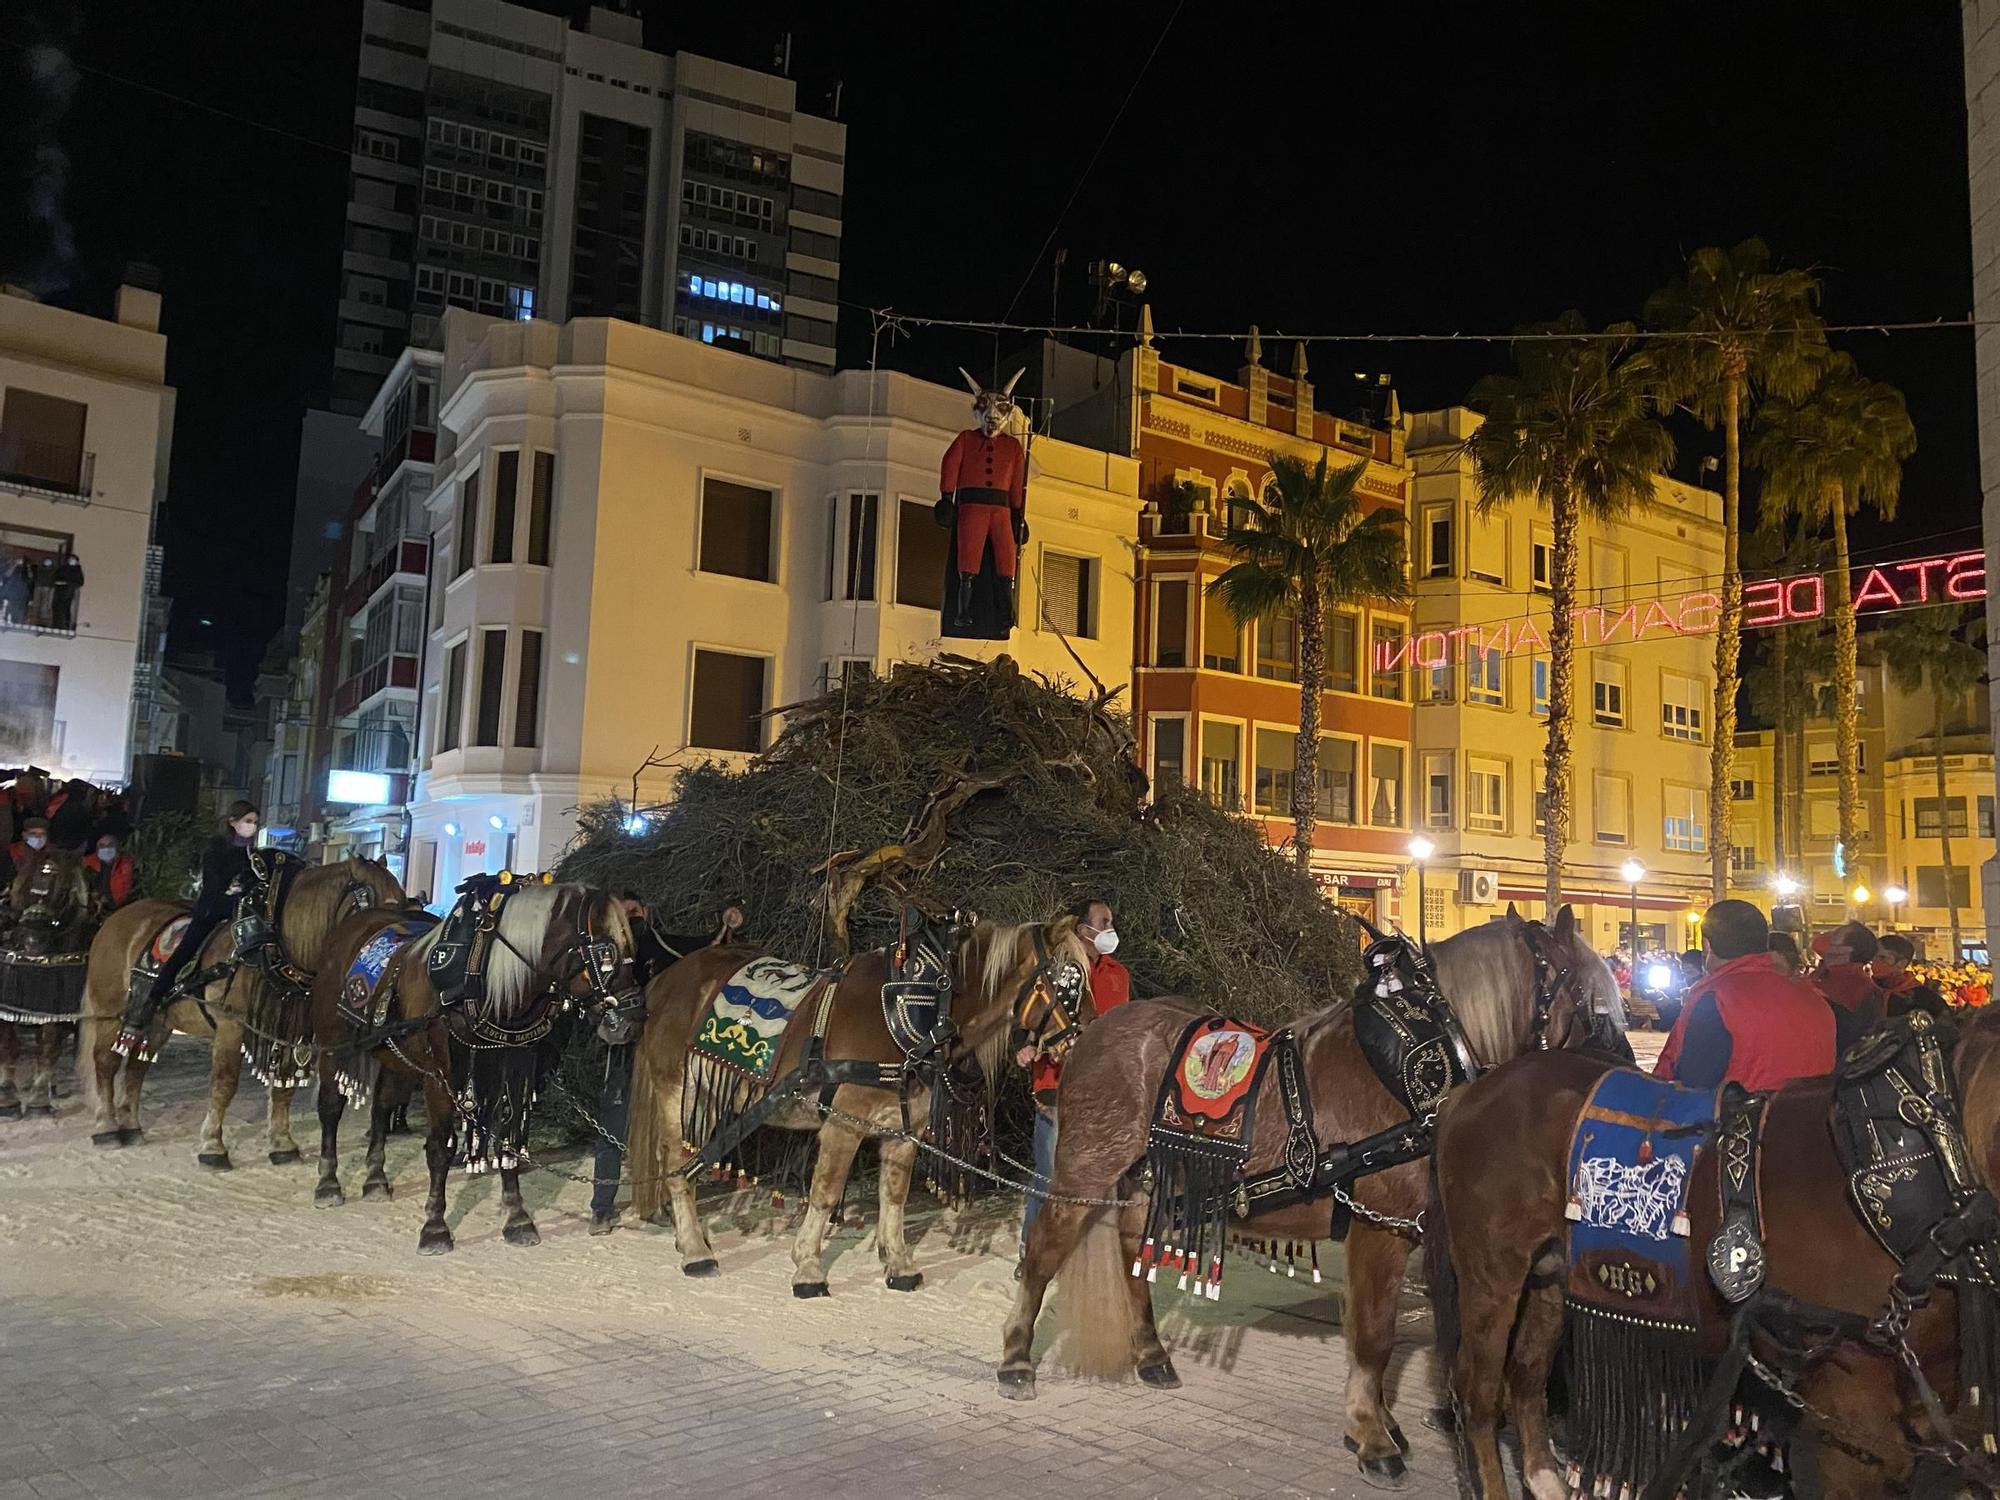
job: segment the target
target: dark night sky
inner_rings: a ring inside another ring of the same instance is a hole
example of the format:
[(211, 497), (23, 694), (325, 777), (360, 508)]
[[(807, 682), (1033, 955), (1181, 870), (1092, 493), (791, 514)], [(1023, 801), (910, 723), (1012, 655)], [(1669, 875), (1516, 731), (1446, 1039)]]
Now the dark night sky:
[[(1146, 270), (1159, 328), (1500, 332), (1576, 305), (1595, 322), (1631, 316), (1692, 247), (1762, 234), (1782, 261), (1820, 271), (1830, 321), (1865, 322), (1964, 316), (1971, 302), (1958, 6), (1713, 0), (1650, 7), (1525, 0), (1513, 5), (1184, 6), (1054, 240), (1080, 266), (1105, 254)], [(47, 263), (48, 231), (31, 218), (35, 170), (68, 163), (61, 203), (76, 245), (53, 299), (100, 311), (128, 259), (162, 268), (171, 380), (181, 391), (166, 537), (179, 643), (220, 645), (248, 663), (281, 617), (300, 410), (324, 380), (332, 341), (359, 5), (240, 0), (23, 0), (0, 15), (0, 77), (9, 96), (27, 85), (24, 43), (58, 40), (82, 68), (65, 112), (41, 100), (0, 125), (0, 275), (32, 281)], [(802, 108), (821, 108), (838, 79), (849, 133), (843, 293), (854, 304), (995, 319), (1027, 278), (1017, 318), (1048, 316), (1051, 267), (1033, 258), (1161, 31), (1168, 5), (925, 9), (924, 31), (884, 31), (890, 9), (833, 5), (655, 6), (648, 42), (761, 67), (789, 24)], [(1907, 392), (1921, 444), (1905, 475), (1904, 535), (1943, 533), (1978, 522), (1971, 335), (1953, 331), (1848, 340), (1864, 369)], [(1408, 408), (1448, 404), (1507, 356), (1503, 346), (1314, 345), (1314, 373), (1389, 370)], [(991, 365), (992, 339), (931, 330), (895, 345), (883, 361), (930, 375)], [(1241, 361), (1236, 347), (1166, 342), (1168, 356), (1226, 373)], [(842, 359), (866, 362), (868, 317), (843, 314)], [(1078, 276), (1064, 302), (1065, 322), (1088, 310)]]

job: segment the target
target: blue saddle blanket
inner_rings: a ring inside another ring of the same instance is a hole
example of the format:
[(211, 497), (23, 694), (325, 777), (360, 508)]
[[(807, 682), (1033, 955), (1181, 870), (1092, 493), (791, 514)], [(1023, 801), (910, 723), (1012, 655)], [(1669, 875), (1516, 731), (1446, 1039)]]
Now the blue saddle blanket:
[(1718, 1091), (1687, 1089), (1628, 1069), (1606, 1074), (1595, 1087), (1574, 1128), (1568, 1161), (1568, 1299), (1637, 1320), (1691, 1331), (1697, 1314), (1698, 1262), (1689, 1241), (1688, 1193), (1697, 1154), (1711, 1136), (1698, 1128), (1716, 1119)]
[(391, 997), (381, 990), (381, 979), (394, 954), (407, 943), (428, 932), (437, 925), (434, 919), (420, 917), (397, 921), (372, 935), (352, 959), (342, 987), (341, 1004), (356, 1021), (367, 1026), (382, 1026), (386, 1021)]

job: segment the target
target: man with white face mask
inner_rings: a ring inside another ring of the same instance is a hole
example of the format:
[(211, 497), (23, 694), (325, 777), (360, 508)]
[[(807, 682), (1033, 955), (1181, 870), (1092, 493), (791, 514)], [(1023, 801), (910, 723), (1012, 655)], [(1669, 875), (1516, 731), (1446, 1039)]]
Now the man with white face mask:
[[(1027, 1194), (1021, 1233), (1023, 1254), (1028, 1230), (1044, 1204), (1044, 1193), (1052, 1180), (1057, 1134), (1056, 1098), (1061, 1074), (1061, 1063), (1030, 1045), (1017, 1052), (1016, 1062), (1029, 1069), (1036, 1110), (1033, 1138), (1034, 1187), (1040, 1191)], [(1089, 985), (1093, 1011), (1098, 1016), (1130, 999), (1130, 971), (1113, 956), (1120, 942), (1111, 906), (1101, 899), (1091, 898), (1073, 908), (1079, 936), (1092, 951)]]

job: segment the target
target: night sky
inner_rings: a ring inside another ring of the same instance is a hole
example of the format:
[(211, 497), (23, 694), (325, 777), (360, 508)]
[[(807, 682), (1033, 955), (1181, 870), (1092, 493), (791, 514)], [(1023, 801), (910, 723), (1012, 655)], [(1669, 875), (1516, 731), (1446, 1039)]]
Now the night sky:
[[(1061, 322), (1091, 311), (1081, 268), (1104, 255), (1145, 270), (1160, 332), (1263, 327), (1270, 364), (1289, 370), (1288, 332), (1500, 332), (1577, 307), (1596, 323), (1630, 317), (1694, 246), (1762, 235), (1782, 262), (1818, 270), (1830, 322), (1962, 318), (1971, 298), (1958, 6), (1803, 3), (1523, 4), (1294, 6), (1283, 18), (1212, 4), (928, 9), (924, 32), (886, 31), (882, 7), (653, 5), (648, 43), (765, 67), (788, 23), (801, 108), (824, 110), (837, 81), (848, 134), (842, 361), (867, 362), (871, 305), (949, 317), (1047, 321), (1052, 301), (1047, 236), (1070, 253)], [(64, 303), (103, 313), (126, 261), (161, 269), (171, 381), (181, 393), (165, 536), (177, 645), (215, 646), (250, 667), (281, 619), (300, 412), (322, 389), (330, 362), (360, 6), (240, 0), (19, 0), (0, 14), (0, 88), (31, 103), (0, 120), (0, 274)], [(1906, 391), (1919, 434), (1897, 527), (1862, 534), (1961, 545), (1979, 513), (1972, 337), (1958, 330), (1845, 339), (1865, 371)], [(1447, 404), (1508, 358), (1505, 346), (1327, 343), (1309, 351), (1316, 379), (1387, 370), (1408, 409)], [(882, 363), (944, 378), (959, 361), (984, 374), (998, 355), (993, 337), (930, 329), (884, 346)], [(1241, 363), (1241, 346), (1164, 340), (1167, 357), (1227, 375)], [(77, 67), (31, 80), (27, 44), (55, 42)], [(1067, 214), (1057, 218), (1100, 140), (1107, 142)], [(1683, 445), (1683, 478), (1705, 449), (1699, 434)]]

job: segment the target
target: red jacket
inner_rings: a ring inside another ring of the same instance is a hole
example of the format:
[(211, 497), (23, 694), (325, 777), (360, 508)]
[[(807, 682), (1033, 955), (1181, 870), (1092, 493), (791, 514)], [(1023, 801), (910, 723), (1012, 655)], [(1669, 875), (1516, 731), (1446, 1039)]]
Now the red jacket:
[(1008, 495), (1011, 508), (1017, 511), (1025, 507), (1026, 453), (1019, 440), (1003, 432), (989, 438), (976, 428), (962, 431), (946, 450), (940, 470), (940, 493), (949, 498), (962, 488), (1000, 490)]
[(115, 908), (126, 904), (131, 898), (135, 881), (135, 867), (130, 855), (116, 855), (108, 870), (94, 851), (81, 862), (92, 885), (106, 892), (111, 906)]
[(1871, 973), (1864, 965), (1852, 963), (1830, 964), (1823, 962), (1813, 975), (1813, 982), (1824, 997), (1836, 1010), (1836, 1027), (1841, 1051), (1882, 1023), (1886, 1015), (1885, 1003)]
[(1832, 1072), (1836, 1057), (1834, 1016), (1824, 999), (1805, 983), (1778, 973), (1768, 952), (1759, 951), (1728, 962), (1705, 976), (1690, 992), (1655, 1068), (1655, 1076), (1705, 1088), (1732, 1081), (1754, 1091), (1774, 1089), (1796, 1079), (1821, 1076)]
[[(1099, 1016), (1130, 999), (1130, 975), (1128, 969), (1111, 956), (1099, 955), (1090, 972), (1090, 990), (1094, 1014)], [(1031, 1070), (1031, 1088), (1037, 1101), (1052, 1103), (1060, 1080), (1062, 1063), (1044, 1053), (1036, 1055)]]

